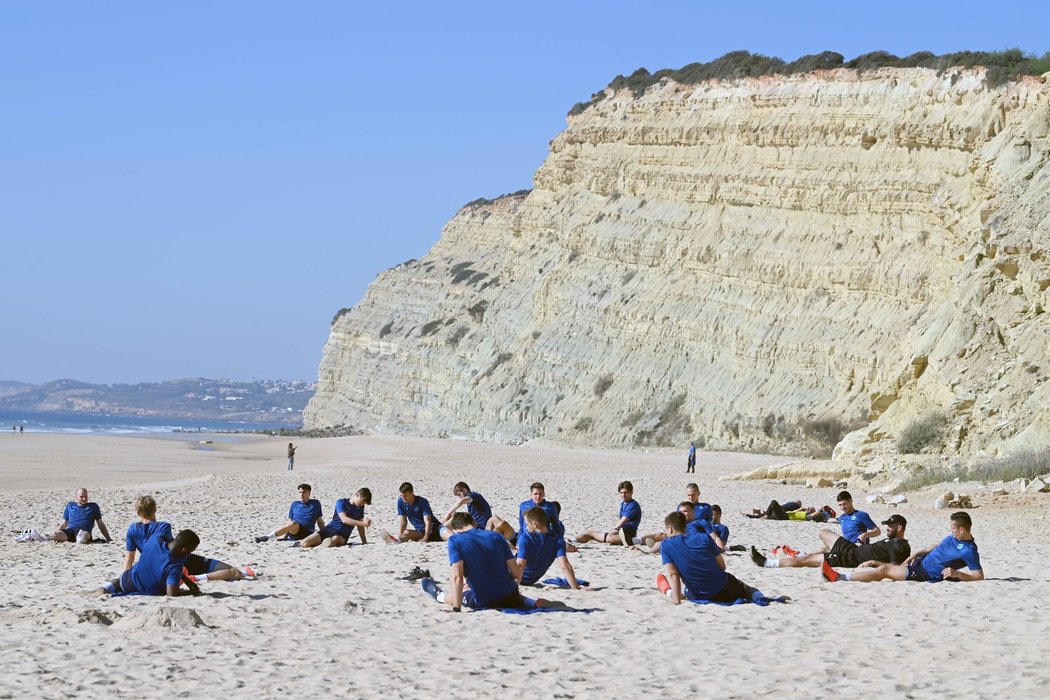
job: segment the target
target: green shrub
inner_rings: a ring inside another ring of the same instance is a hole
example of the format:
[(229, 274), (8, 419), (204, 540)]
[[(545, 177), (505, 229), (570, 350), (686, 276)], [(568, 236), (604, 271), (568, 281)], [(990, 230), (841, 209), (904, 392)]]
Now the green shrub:
[(611, 375), (605, 375), (597, 380), (594, 389), (594, 395), (601, 399), (614, 382), (614, 377)]
[(1006, 482), (1022, 478), (1030, 479), (1050, 473), (1050, 448), (1041, 450), (1021, 452), (1005, 458), (978, 461), (955, 469), (945, 468), (923, 469), (911, 475), (896, 488), (894, 492), (914, 491), (936, 484), (952, 481), (957, 478), (961, 481)]
[(585, 432), (590, 431), (593, 425), (593, 419), (590, 417), (583, 417), (578, 420), (574, 426), (574, 429), (578, 431)]
[(903, 454), (914, 454), (940, 441), (947, 423), (947, 418), (943, 413), (935, 412), (915, 420), (902, 430), (896, 441), (897, 449)]

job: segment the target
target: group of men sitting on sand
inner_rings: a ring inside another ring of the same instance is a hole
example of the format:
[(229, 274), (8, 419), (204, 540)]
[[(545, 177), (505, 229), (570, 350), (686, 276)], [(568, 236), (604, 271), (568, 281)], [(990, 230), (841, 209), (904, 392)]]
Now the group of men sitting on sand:
[[(381, 538), (388, 543), (447, 541), (451, 576), (447, 590), (417, 568), (421, 588), (440, 604), (452, 607), (529, 609), (562, 605), (556, 601), (523, 597), (518, 586), (538, 584), (556, 560), (566, 576), (548, 581), (576, 589), (582, 587), (566, 554), (578, 549), (566, 540), (560, 504), (546, 500), (543, 483), (532, 483), (530, 498), (519, 504), (518, 529), (494, 514), (485, 498), (461, 481), (452, 488), (458, 500), (438, 523), (427, 499), (414, 493), (412, 483), (404, 482), (399, 489), (397, 511), (400, 521), (397, 537), (381, 530)], [(882, 531), (867, 513), (855, 509), (849, 492), (838, 493), (840, 534), (820, 529), (821, 551), (807, 553), (782, 545), (766, 556), (752, 546), (751, 559), (764, 568), (820, 567), (826, 581), (973, 581), (984, 579), (968, 513), (961, 511), (950, 515), (950, 534), (936, 545), (912, 553), (905, 537), (907, 520), (897, 513), (885, 520), (887, 538), (876, 541)], [(696, 483), (686, 485), (686, 500), (664, 519), (664, 531), (638, 537), (642, 509), (633, 496), (633, 485), (626, 481), (619, 483), (619, 517), (608, 530), (586, 530), (574, 539), (580, 544), (591, 542), (626, 546), (642, 552), (659, 553), (665, 570), (656, 577), (656, 588), (676, 604), (686, 600), (729, 603), (767, 600), (763, 594), (727, 572), (724, 556), (729, 536), (718, 506), (700, 502)], [(171, 524), (156, 520), (156, 503), (150, 495), (137, 501), (138, 520), (127, 529), (124, 573), (91, 592), (98, 594), (182, 595), (199, 593), (199, 582), (252, 579), (259, 573), (249, 566), (239, 568), (195, 553), (201, 541), (191, 529), (173, 535)], [(364, 513), (373, 496), (367, 487), (337, 501), (333, 515), (326, 524), (319, 501), (313, 498), (310, 484), (298, 484), (299, 498), (290, 505), (287, 522), (266, 535), (256, 536), (256, 542), (284, 539), (299, 547), (348, 545), (355, 528), (363, 545), (372, 522)], [(29, 529), (17, 538), (21, 541), (90, 542), (96, 524), (107, 543), (111, 539), (97, 504), (89, 501), (86, 489), (80, 488), (65, 510), (60, 528), (50, 537)]]

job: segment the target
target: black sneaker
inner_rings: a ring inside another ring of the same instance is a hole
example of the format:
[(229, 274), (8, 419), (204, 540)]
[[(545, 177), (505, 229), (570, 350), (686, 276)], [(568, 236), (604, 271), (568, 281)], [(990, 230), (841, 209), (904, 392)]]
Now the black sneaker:
[(416, 566), (405, 576), (400, 578), (401, 580), (410, 581), (416, 581), (425, 578), (431, 578), (430, 570), (423, 570)]
[(761, 555), (757, 549), (753, 545), (750, 551), (752, 560), (757, 566), (761, 567), (765, 567), (767, 559), (765, 556)]
[(256, 536), (255, 538), (255, 542), (258, 543), (266, 542), (270, 539), (268, 535), (264, 535), (262, 536)]

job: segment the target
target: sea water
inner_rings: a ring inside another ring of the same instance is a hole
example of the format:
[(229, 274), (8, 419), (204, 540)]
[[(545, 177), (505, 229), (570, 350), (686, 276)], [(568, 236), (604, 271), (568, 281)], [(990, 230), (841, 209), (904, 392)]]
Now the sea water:
[(280, 423), (261, 423), (175, 417), (49, 412), (0, 411), (0, 432), (17, 432), (20, 426), (24, 432), (86, 434), (149, 434), (215, 432), (243, 432), (266, 431), (302, 427)]

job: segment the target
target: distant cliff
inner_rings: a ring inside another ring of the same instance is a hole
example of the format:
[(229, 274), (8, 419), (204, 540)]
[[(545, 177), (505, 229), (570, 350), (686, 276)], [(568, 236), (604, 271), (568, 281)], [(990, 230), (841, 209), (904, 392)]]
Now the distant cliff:
[(316, 394), (305, 411), (306, 427), (347, 424), (384, 431), (515, 442), (539, 437), (590, 445), (682, 445), (692, 437), (718, 448), (811, 452), (838, 443), (838, 455), (861, 459), (895, 450), (902, 435), (917, 424), (933, 426), (921, 449), (967, 454), (1050, 444), (1050, 350), (1046, 309), (1050, 284), (1050, 88), (1037, 76), (989, 88), (982, 69), (886, 68), (861, 72), (846, 69), (682, 85), (666, 77), (642, 92), (611, 88), (570, 116), (568, 128), (554, 139), (531, 192), (468, 205), (451, 220), (428, 255), (381, 273), (358, 305), (337, 316), (325, 347)]
[(313, 394), (314, 385), (301, 381), (263, 380), (252, 382), (236, 382), (228, 380), (184, 379), (155, 383), (95, 385), (71, 380), (63, 380), (37, 385), (14, 382), (0, 382), (0, 410), (11, 412), (20, 411), (175, 417), (253, 422), (298, 427), (302, 424), (302, 411)]

